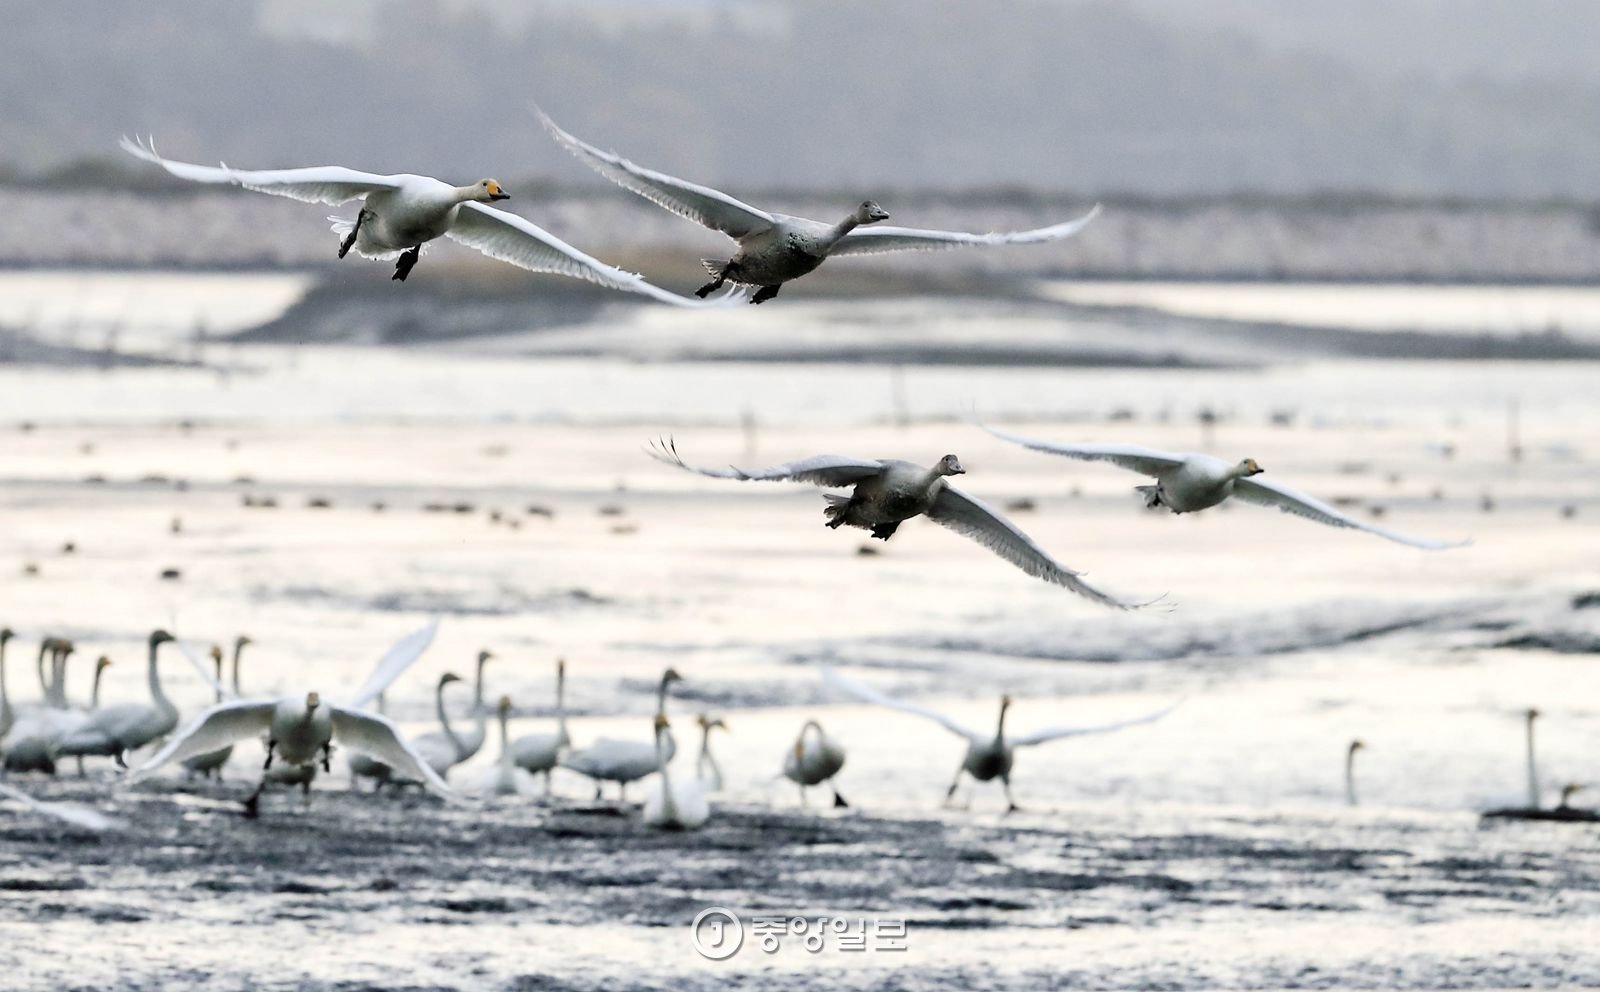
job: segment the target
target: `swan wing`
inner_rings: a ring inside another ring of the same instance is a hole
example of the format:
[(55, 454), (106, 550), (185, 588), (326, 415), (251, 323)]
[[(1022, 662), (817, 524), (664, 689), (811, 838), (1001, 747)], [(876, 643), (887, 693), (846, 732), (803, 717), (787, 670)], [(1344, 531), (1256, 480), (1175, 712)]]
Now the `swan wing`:
[(369, 704), (413, 664), (431, 644), (441, 622), (436, 618), (426, 626), (403, 637), (392, 646), (379, 661), (372, 673), (347, 705), (354, 709), (361, 709)]
[(1107, 723), (1077, 726), (1060, 726), (1021, 736), (1007, 736), (1006, 741), (1014, 747), (1037, 745), (1061, 738), (1111, 732), (1157, 721), (1163, 718), (1183, 703), (1185, 699), (1181, 698), (1160, 709), (1143, 715)]
[(835, 244), (829, 252), (829, 256), (873, 254), (901, 251), (930, 251), (969, 247), (1034, 244), (1062, 240), (1076, 235), (1098, 215), (1101, 208), (1097, 205), (1087, 213), (1074, 220), (1046, 227), (1023, 231), (980, 234), (874, 225), (853, 230)]
[(850, 678), (829, 667), (823, 667), (822, 676), (825, 683), (866, 702), (930, 719), (951, 732), (970, 741), (979, 741), (986, 736), (963, 726), (948, 717), (931, 709), (917, 704), (895, 699), (870, 686)]
[(603, 151), (582, 141), (559, 127), (542, 109), (535, 108), (543, 124), (558, 143), (603, 176), (673, 213), (739, 240), (769, 229), (778, 223), (771, 214), (744, 203), (720, 191), (647, 169), (617, 155)]
[(11, 786), (0, 782), (0, 798), (9, 798), (40, 814), (59, 820), (72, 826), (96, 832), (122, 829), (123, 823), (79, 804), (41, 801)]
[(1060, 564), (1022, 531), (990, 506), (946, 483), (927, 512), (928, 518), (977, 542), (1032, 576), (1060, 586), (1102, 605), (1123, 610), (1136, 609), (1143, 605), (1123, 601), (1084, 581), (1080, 573)]
[(259, 192), (286, 197), (306, 202), (336, 205), (377, 191), (397, 189), (405, 177), (376, 175), (338, 166), (326, 166), (279, 170), (240, 170), (227, 167), (211, 167), (165, 159), (154, 150), (153, 143), (148, 146), (125, 137), (120, 142), (122, 149), (138, 158), (158, 165), (174, 176), (201, 183), (235, 185)]
[(280, 700), (245, 699), (228, 701), (209, 708), (171, 739), (151, 758), (128, 776), (127, 781), (132, 782), (147, 776), (163, 765), (215, 750), (258, 735), (270, 729), (273, 713)]
[(644, 295), (661, 302), (687, 307), (719, 307), (738, 300), (738, 296), (725, 296), (707, 301), (681, 296), (651, 284), (640, 276), (606, 264), (569, 245), (520, 216), (475, 202), (463, 203), (447, 237), (493, 258), (533, 272), (552, 273), (583, 280), (609, 288)]
[(450, 802), (464, 802), (428, 764), (420, 754), (404, 741), (395, 727), (387, 718), (376, 714), (335, 705), (330, 708), (334, 736), (353, 751), (358, 751), (380, 760), (401, 776), (418, 781), (431, 792)]
[(708, 468), (686, 462), (677, 453), (674, 440), (653, 442), (646, 452), (654, 459), (704, 476), (751, 481), (791, 481), (811, 483), (822, 487), (844, 487), (881, 473), (885, 467), (882, 461), (831, 455), (822, 455), (761, 469), (745, 470), (732, 466), (725, 468)]
[(1162, 451), (1137, 445), (1091, 443), (1071, 444), (1048, 441), (1005, 431), (979, 424), (985, 430), (996, 437), (1034, 450), (1086, 461), (1105, 461), (1144, 475), (1155, 477), (1183, 465), (1186, 457), (1182, 454)]
[(203, 680), (211, 689), (225, 699), (235, 696), (212, 675), (211, 666), (207, 665), (186, 641), (179, 639), (172, 641), (183, 656), (192, 664)]
[(1380, 536), (1399, 543), (1430, 550), (1437, 550), (1463, 546), (1471, 541), (1449, 542), (1413, 537), (1362, 522), (1321, 501), (1280, 483), (1265, 481), (1258, 477), (1249, 477), (1236, 480), (1233, 491), (1235, 497), (1254, 504), (1273, 507), (1326, 525), (1360, 530)]

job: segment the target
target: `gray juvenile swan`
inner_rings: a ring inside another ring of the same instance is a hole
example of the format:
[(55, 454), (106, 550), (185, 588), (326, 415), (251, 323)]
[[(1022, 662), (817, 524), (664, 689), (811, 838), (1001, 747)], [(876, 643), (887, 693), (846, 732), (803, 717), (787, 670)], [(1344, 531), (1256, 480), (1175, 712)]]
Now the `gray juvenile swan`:
[(972, 539), (1030, 575), (1066, 588), (1104, 606), (1126, 610), (1146, 605), (1125, 602), (1085, 582), (1080, 573), (1062, 565), (996, 510), (947, 483), (945, 477), (965, 473), (956, 455), (945, 455), (931, 469), (898, 460), (864, 459), (824, 455), (759, 470), (705, 468), (683, 461), (671, 440), (653, 444), (646, 452), (659, 461), (714, 478), (805, 482), (824, 487), (853, 488), (851, 496), (827, 494), (825, 513), (830, 529), (846, 525), (871, 531), (873, 537), (888, 541), (902, 522), (920, 515)]
[(334, 217), (334, 230), (342, 236), (337, 256), (343, 258), (353, 248), (358, 254), (373, 258), (399, 257), (392, 279), (404, 281), (420, 257), (423, 244), (443, 236), (496, 259), (533, 272), (557, 274), (683, 306), (706, 305), (656, 287), (639, 276), (605, 264), (581, 252), (523, 218), (485, 204), (510, 198), (495, 179), (488, 178), (465, 186), (455, 187), (430, 177), (406, 174), (377, 175), (337, 166), (252, 171), (205, 166), (164, 159), (151, 148), (124, 138), (120, 146), (131, 155), (160, 166), (174, 176), (195, 182), (232, 185), (307, 202), (335, 205), (358, 199), (364, 201), (354, 221)]
[(1136, 445), (1091, 443), (1075, 444), (1057, 443), (985, 427), (991, 435), (1033, 450), (1081, 460), (1105, 461), (1158, 480), (1154, 485), (1134, 487), (1144, 496), (1147, 508), (1163, 506), (1178, 514), (1199, 511), (1216, 505), (1231, 497), (1246, 502), (1270, 507), (1327, 525), (1365, 531), (1399, 543), (1430, 550), (1463, 546), (1471, 542), (1445, 542), (1408, 536), (1360, 521), (1321, 501), (1282, 484), (1255, 478), (1266, 471), (1251, 457), (1232, 464), (1206, 454), (1165, 452)]
[(832, 780), (843, 767), (846, 757), (845, 749), (826, 734), (819, 722), (813, 719), (806, 722), (785, 757), (782, 775), (800, 786), (801, 805), (806, 806), (806, 788), (827, 782), (833, 794), (833, 806), (840, 808), (849, 807)]
[(713, 280), (696, 292), (702, 298), (729, 282), (760, 287), (749, 301), (757, 305), (777, 295), (782, 284), (811, 272), (832, 256), (915, 250), (939, 250), (973, 246), (1017, 245), (1057, 241), (1076, 235), (1098, 214), (1098, 206), (1076, 220), (1027, 231), (980, 234), (880, 226), (864, 232), (857, 229), (888, 219), (889, 213), (869, 199), (834, 224), (764, 211), (717, 190), (645, 168), (586, 143), (560, 128), (541, 110), (535, 109), (549, 133), (584, 163), (617, 184), (678, 215), (731, 237), (739, 246), (730, 259), (702, 260)]

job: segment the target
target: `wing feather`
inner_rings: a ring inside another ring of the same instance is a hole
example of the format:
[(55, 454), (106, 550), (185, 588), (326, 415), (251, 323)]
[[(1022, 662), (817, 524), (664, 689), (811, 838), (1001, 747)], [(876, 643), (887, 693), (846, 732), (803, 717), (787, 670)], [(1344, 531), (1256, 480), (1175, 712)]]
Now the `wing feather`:
[(1075, 726), (1060, 726), (1021, 736), (1007, 736), (1007, 742), (1015, 747), (1037, 745), (1061, 738), (1110, 732), (1157, 721), (1163, 718), (1183, 703), (1185, 699), (1181, 698), (1158, 710), (1139, 716), (1107, 723)]
[(405, 742), (394, 725), (381, 715), (335, 705), (330, 707), (334, 736), (352, 750), (367, 754), (388, 765), (400, 776), (420, 782), (430, 791), (449, 802), (465, 803), (410, 745)]
[(426, 626), (403, 637), (386, 652), (361, 688), (351, 699), (348, 705), (354, 709), (364, 708), (370, 703), (412, 665), (430, 646), (441, 622), (436, 618)]
[(924, 706), (893, 698), (869, 686), (843, 675), (830, 667), (823, 667), (822, 676), (825, 683), (866, 702), (918, 716), (934, 721), (949, 731), (970, 741), (980, 741), (988, 736), (965, 727), (948, 717)]
[(882, 472), (885, 464), (881, 461), (832, 455), (823, 455), (762, 469), (746, 470), (731, 466), (725, 469), (703, 467), (684, 461), (678, 454), (672, 439), (652, 443), (646, 453), (658, 461), (710, 477), (754, 481), (792, 481), (809, 483), (824, 487), (840, 487), (849, 486)]
[(0, 782), (0, 798), (9, 798), (40, 814), (54, 818), (70, 825), (95, 832), (123, 829), (124, 824), (120, 821), (106, 816), (91, 808), (74, 803), (51, 802), (39, 800), (11, 786)]
[(1046, 227), (1023, 231), (980, 234), (876, 225), (853, 230), (831, 248), (829, 256), (873, 254), (901, 251), (933, 251), (969, 247), (1036, 244), (1062, 240), (1076, 235), (1098, 215), (1101, 208), (1098, 204), (1086, 214), (1074, 220)]
[(777, 222), (772, 215), (719, 191), (642, 167), (615, 154), (606, 152), (584, 142), (557, 126), (543, 110), (536, 107), (535, 111), (556, 141), (597, 172), (621, 186), (680, 216), (739, 240), (771, 228)]
[(1234, 483), (1233, 496), (1250, 503), (1273, 507), (1327, 525), (1364, 531), (1407, 545), (1430, 550), (1437, 550), (1463, 546), (1471, 541), (1449, 542), (1413, 537), (1360, 521), (1323, 502), (1283, 484), (1264, 480), (1259, 477), (1240, 478)]
[(208, 709), (172, 738), (151, 758), (128, 776), (127, 781), (132, 782), (147, 776), (163, 765), (215, 750), (258, 735), (270, 729), (273, 711), (280, 700), (243, 699), (224, 702)]
[(1162, 451), (1137, 445), (1093, 443), (1071, 444), (1048, 441), (996, 429), (979, 423), (984, 430), (1001, 439), (1038, 451), (1086, 461), (1105, 461), (1147, 476), (1156, 477), (1167, 471), (1181, 466), (1186, 458), (1182, 454)]
[(165, 159), (154, 150), (153, 143), (148, 146), (125, 137), (119, 142), (122, 149), (138, 158), (158, 165), (174, 176), (199, 183), (236, 185), (255, 191), (313, 203), (340, 204), (380, 190), (392, 190), (400, 185), (404, 177), (375, 175), (339, 166), (326, 166), (279, 170), (239, 170), (226, 167), (212, 167)]

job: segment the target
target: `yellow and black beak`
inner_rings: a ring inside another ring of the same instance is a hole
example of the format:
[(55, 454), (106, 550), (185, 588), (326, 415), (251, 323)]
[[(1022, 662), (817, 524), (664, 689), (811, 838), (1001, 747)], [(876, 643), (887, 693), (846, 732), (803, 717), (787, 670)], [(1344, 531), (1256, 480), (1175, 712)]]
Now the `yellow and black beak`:
[(504, 191), (504, 189), (497, 184), (492, 184), (489, 188), (490, 197), (491, 201), (502, 201), (510, 198), (510, 194)]

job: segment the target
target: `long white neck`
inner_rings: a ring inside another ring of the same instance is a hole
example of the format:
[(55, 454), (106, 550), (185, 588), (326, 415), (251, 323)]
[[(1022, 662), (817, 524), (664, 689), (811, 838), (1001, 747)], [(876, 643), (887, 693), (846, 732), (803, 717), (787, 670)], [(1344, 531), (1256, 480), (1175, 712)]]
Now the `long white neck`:
[(46, 673), (46, 656), (51, 650), (49, 643), (41, 643), (37, 661), (38, 675), (45, 705), (50, 706), (55, 705), (52, 682)]
[(499, 725), (500, 743), (499, 766), (503, 775), (510, 775), (513, 767), (513, 760), (509, 741), (508, 722), (508, 713), (502, 710), (498, 716)]
[(1000, 711), (997, 726), (995, 740), (996, 746), (1004, 747), (1004, 727), (1008, 706), (1002, 705)]
[(1535, 719), (1531, 715), (1526, 721), (1526, 745), (1527, 767), (1528, 795), (1529, 809), (1540, 809), (1541, 793), (1538, 780), (1534, 741), (1534, 727)]
[(1346, 796), (1348, 805), (1354, 806), (1358, 804), (1356, 795), (1353, 771), (1356, 749), (1351, 747), (1347, 752), (1345, 767), (1345, 774)]
[(147, 671), (148, 685), (152, 700), (157, 708), (165, 712), (176, 713), (176, 708), (164, 694), (158, 672), (158, 660), (159, 642), (152, 641), (149, 648)]
[(231, 671), (231, 688), (236, 698), (243, 698), (240, 680), (240, 659), (243, 647), (243, 642), (236, 642), (232, 658)]
[[(98, 709), (103, 674), (106, 666), (97, 664), (92, 684), (91, 698), (90, 703), (90, 710)], [(220, 694), (218, 700), (220, 702)]]
[(5, 653), (8, 639), (0, 639), (0, 737), (4, 737), (14, 722), (14, 713), (7, 692), (5, 672)]
[(455, 199), (457, 203), (463, 203), (478, 200), (483, 192), (483, 187), (477, 183), (465, 186), (455, 187), (452, 188), (455, 195)]
[(829, 246), (837, 243), (859, 226), (861, 222), (853, 212), (831, 228), (828, 237)]
[[(219, 654), (215, 662), (216, 681), (217, 683), (215, 690), (215, 701), (218, 705), (224, 701), (224, 691), (222, 682), (223, 674), (223, 664)], [(237, 696), (237, 688), (235, 688), (235, 693)], [(97, 674), (97, 686), (98, 684), (98, 672)]]
[(669, 774), (669, 763), (664, 742), (671, 730), (666, 727), (659, 727), (656, 734), (656, 752), (660, 776), (663, 799), (662, 810), (665, 818), (675, 821), (678, 816)]
[(558, 673), (556, 699), (558, 723), (558, 738), (562, 745), (570, 744), (571, 739), (568, 731), (567, 714), (564, 703), (564, 691), (565, 679), (564, 670)]
[(657, 716), (665, 716), (665, 702), (669, 685), (669, 681), (664, 673), (658, 688), (658, 701)]
[(446, 710), (444, 696), (444, 690), (447, 683), (441, 682), (436, 691), (436, 714), (445, 735), (458, 754), (464, 753), (466, 749), (464, 744), (452, 728)]

